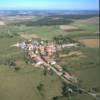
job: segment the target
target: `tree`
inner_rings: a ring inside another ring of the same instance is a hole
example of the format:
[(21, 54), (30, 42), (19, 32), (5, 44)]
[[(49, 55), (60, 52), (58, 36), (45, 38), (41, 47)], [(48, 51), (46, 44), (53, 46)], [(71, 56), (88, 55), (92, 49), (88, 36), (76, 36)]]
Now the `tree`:
[(63, 96), (69, 97), (68, 86), (65, 82), (63, 82), (62, 93)]
[(11, 63), (10, 61), (10, 66), (16, 66), (16, 63), (12, 61)]
[(53, 100), (60, 100), (58, 96), (56, 96), (51, 99)]
[(16, 66), (15, 60), (12, 56), (10, 59), (9, 57), (6, 61), (6, 64), (10, 66)]
[(44, 69), (43, 74), (45, 77), (47, 74), (47, 70)]
[(37, 87), (37, 89), (42, 97), (45, 97), (44, 92), (43, 94), (44, 84), (40, 83)]
[(43, 87), (44, 85), (40, 83), (37, 87), (38, 90), (41, 91), (43, 90)]
[(15, 69), (14, 67), (15, 71), (19, 71), (20, 69), (20, 67), (15, 67)]

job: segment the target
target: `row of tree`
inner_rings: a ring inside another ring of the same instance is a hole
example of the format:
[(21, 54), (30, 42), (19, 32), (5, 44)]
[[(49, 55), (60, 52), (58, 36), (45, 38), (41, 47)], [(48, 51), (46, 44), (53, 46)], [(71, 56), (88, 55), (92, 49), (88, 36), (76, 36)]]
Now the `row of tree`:
[(70, 43), (74, 43), (78, 42), (74, 40), (67, 36), (63, 35), (57, 35), (59, 36), (55, 36), (53, 39), (54, 43), (61, 45), (63, 44)]

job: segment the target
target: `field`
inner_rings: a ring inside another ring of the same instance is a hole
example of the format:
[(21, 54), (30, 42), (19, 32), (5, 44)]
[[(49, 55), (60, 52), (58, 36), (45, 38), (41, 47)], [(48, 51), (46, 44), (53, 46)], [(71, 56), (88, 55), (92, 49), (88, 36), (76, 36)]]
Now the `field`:
[[(16, 42), (26, 40), (24, 39), (38, 38), (48, 40), (52, 40), (55, 36), (60, 35), (66, 36), (78, 41), (83, 45), (78, 48), (66, 49), (63, 51), (58, 53), (64, 55), (68, 55), (68, 52), (79, 52), (80, 54), (75, 55), (65, 56), (61, 58), (57, 56), (57, 61), (67, 70), (74, 74), (81, 82), (81, 86), (87, 90), (91, 90), (93, 88), (97, 88), (100, 93), (100, 82), (99, 75), (100, 77), (99, 56), (99, 38), (98, 40), (99, 33), (99, 29), (98, 16), (90, 18), (90, 16), (86, 17), (78, 18), (75, 16), (70, 20), (65, 16), (55, 16), (43, 17), (29, 17), (29, 20), (25, 17), (24, 21), (18, 16), (11, 21), (7, 19), (5, 22), (7, 25), (0, 26), (0, 100), (52, 100), (52, 97), (57, 96), (61, 96), (62, 90), (61, 91), (62, 84), (61, 79), (53, 73), (54, 74), (48, 73), (45, 77), (43, 74), (43, 70), (40, 68), (36, 68), (33, 66), (25, 63), (24, 58), (24, 53), (21, 49), (11, 48), (11, 45), (15, 44)], [(85, 94), (82, 95), (80, 94), (74, 96), (73, 95), (71, 100), (96, 100), (91, 97)], [(10, 60), (14, 60), (16, 62), (16, 66), (10, 66), (9, 64)], [(36, 87), (41, 84), (43, 84), (43, 88), (40, 92)], [(29, 23), (34, 18), (33, 23), (35, 20), (35, 24)], [(19, 67), (19, 70), (15, 71), (15, 67)], [(60, 100), (67, 100), (67, 98), (63, 98)], [(54, 22), (52, 21), (57, 22), (56, 24), (52, 23)], [(48, 26), (46, 23), (49, 21)], [(12, 23), (14, 21), (17, 23)], [(19, 23), (21, 21), (24, 23)], [(41, 20), (41, 24), (39, 23)], [(70, 16), (67, 17), (70, 18)], [(53, 21), (50, 20), (52, 19)]]
[(99, 48), (99, 39), (81, 39), (80, 42), (81, 43), (89, 47), (94, 47), (95, 49), (95, 47)]
[[(11, 73), (4, 72), (2, 72), (6, 74), (1, 74), (0, 72), (0, 99), (3, 100), (32, 100), (34, 98), (37, 100), (51, 100), (52, 97), (58, 95), (62, 94), (60, 92), (60, 85), (61, 85), (57, 77), (55, 76), (53, 79), (52, 77), (48, 75), (43, 77), (43, 73), (40, 69), (40, 71), (35, 69), (34, 68), (32, 72), (21, 72), (17, 73), (11, 72), (13, 73), (9, 72)], [(38, 91), (37, 87), (40, 83), (44, 84), (43, 90), (42, 91)], [(2, 66), (0, 67), (5, 67), (3, 66)], [(32, 65), (31, 67), (33, 67)]]

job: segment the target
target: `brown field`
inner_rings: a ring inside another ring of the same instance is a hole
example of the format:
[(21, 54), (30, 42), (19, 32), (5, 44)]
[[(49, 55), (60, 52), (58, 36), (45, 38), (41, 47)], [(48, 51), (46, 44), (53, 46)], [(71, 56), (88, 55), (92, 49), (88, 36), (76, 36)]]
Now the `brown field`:
[(99, 47), (99, 39), (82, 39), (80, 40), (79, 41), (79, 42), (89, 47), (94, 47), (92, 48), (96, 47)]

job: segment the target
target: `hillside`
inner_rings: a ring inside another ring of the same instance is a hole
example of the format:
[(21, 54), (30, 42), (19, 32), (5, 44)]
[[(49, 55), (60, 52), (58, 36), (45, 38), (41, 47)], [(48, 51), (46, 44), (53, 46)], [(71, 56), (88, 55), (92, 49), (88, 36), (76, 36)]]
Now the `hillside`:
[[(25, 41), (29, 40), (33, 37), (33, 40), (45, 40), (49, 42), (55, 41), (55, 37), (57, 39), (61, 39), (65, 40), (67, 39), (72, 40), (80, 44), (77, 48), (65, 48), (64, 50), (54, 53), (55, 61), (56, 59), (57, 63), (63, 67), (63, 69), (71, 73), (77, 77), (80, 83), (80, 84), (77, 85), (83, 88), (87, 91), (93, 91), (94, 93), (94, 89), (98, 92), (100, 93), (100, 82), (99, 75), (100, 77), (99, 56), (99, 23), (99, 19), (98, 15), (93, 14), (85, 15), (83, 14), (79, 16), (79, 13), (77, 16), (76, 12), (74, 15), (63, 14), (65, 13), (64, 11), (62, 15), (57, 12), (56, 14), (50, 13), (45, 12), (45, 15), (42, 11), (42, 13), (38, 12), (37, 14), (34, 12), (29, 12), (29, 16), (26, 15), (26, 12), (23, 12), (23, 14), (21, 14), (17, 11), (12, 13), (11, 11), (7, 11), (9, 12), (1, 16), (0, 17), (0, 100), (52, 100), (53, 97), (59, 96), (62, 98), (59, 100), (69, 100), (69, 98), (67, 97), (63, 97), (62, 94), (62, 89), (63, 83), (60, 77), (57, 76), (54, 72), (50, 71), (46, 71), (42, 69), (45, 66), (39, 66), (42, 68), (37, 68), (33, 65), (29, 64), (26, 63), (25, 55), (25, 51), (20, 49), (21, 48), (13, 48), (10, 46), (16, 43)], [(72, 99), (70, 100), (93, 100), (95, 99), (85, 93), (80, 93), (76, 92), (71, 95)], [(42, 86), (42, 89), (37, 87)], [(15, 14), (18, 13), (18, 15)]]

